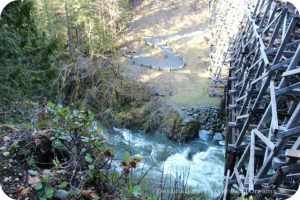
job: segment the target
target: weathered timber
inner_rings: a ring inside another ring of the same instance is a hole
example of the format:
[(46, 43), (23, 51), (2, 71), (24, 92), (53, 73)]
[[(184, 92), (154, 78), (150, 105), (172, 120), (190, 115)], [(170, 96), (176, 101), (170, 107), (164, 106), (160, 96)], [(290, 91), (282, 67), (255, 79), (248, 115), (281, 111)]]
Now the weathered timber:
[(228, 79), (225, 87), (227, 91), (225, 95), (227, 122), (227, 126), (225, 151), (224, 190), (222, 199), (235, 199), (237, 195), (247, 196), (254, 194), (256, 199), (289, 197), (295, 193), (298, 188), (300, 180), (300, 33), (300, 20), (299, 13), (293, 5), (285, 1), (269, 0), (257, 0), (253, 2), (249, 0), (242, 25), (227, 53), (230, 57), (228, 61)]

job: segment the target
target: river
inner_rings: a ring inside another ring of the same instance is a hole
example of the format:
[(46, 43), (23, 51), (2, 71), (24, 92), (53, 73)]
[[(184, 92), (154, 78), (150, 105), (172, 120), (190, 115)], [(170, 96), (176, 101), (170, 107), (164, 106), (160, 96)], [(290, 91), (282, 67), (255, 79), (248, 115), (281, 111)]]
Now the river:
[(224, 147), (211, 141), (206, 140), (207, 131), (200, 131), (201, 136), (193, 141), (186, 143), (178, 143), (168, 140), (162, 133), (143, 133), (143, 131), (114, 128), (114, 131), (110, 132), (104, 132), (104, 136), (108, 142), (114, 146), (116, 150), (115, 155), (117, 162), (123, 158), (124, 152), (127, 151), (132, 155), (139, 155), (142, 160), (135, 173), (141, 173), (141, 175), (150, 168), (152, 168), (147, 178), (153, 187), (156, 187), (153, 181), (157, 183), (159, 181), (163, 170), (165, 175), (169, 175), (175, 177), (177, 172), (187, 172), (188, 170), (189, 175), (186, 182), (188, 187), (193, 191), (204, 192), (211, 198), (216, 197), (219, 193), (223, 186)]

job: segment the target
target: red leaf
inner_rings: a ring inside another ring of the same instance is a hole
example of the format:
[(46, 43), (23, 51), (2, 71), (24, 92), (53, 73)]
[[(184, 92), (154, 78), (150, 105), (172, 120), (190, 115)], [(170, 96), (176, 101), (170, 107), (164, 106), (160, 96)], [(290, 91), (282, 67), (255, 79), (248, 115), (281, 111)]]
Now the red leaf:
[(137, 165), (135, 161), (134, 163), (133, 161), (129, 163), (129, 166), (132, 168), (136, 168)]
[(128, 165), (128, 163), (123, 161), (124, 162), (121, 162), (120, 166), (125, 167), (129, 166)]
[(128, 169), (123, 169), (123, 173), (125, 174), (129, 174), (130, 172), (130, 170)]
[(105, 151), (104, 154), (106, 157), (113, 157), (112, 153), (109, 151)]

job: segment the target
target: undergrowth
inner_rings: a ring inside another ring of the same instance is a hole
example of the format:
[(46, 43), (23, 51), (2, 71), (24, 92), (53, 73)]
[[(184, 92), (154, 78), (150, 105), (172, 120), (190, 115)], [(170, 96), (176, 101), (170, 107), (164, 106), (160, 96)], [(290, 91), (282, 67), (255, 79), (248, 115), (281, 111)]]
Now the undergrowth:
[[(71, 110), (68, 108), (45, 101), (44, 103), (40, 104), (36, 110), (32, 121), (33, 131), (29, 130), (18, 131), (10, 130), (11, 134), (6, 135), (1, 143), (1, 156), (6, 157), (12, 156), (21, 160), (27, 159), (23, 167), (26, 171), (26, 181), (19, 185), (12, 193), (8, 192), (18, 198), (29, 197), (32, 199), (52, 199), (58, 195), (66, 194), (69, 199), (138, 199), (145, 198), (140, 187), (134, 184), (130, 176), (138, 166), (140, 159), (139, 157), (133, 157), (126, 153), (123, 160), (119, 164), (114, 159), (114, 149), (105, 140), (102, 135), (102, 131), (94, 120), (94, 115), (89, 111), (83, 111)], [(6, 176), (9, 174), (3, 174), (0, 176)], [(4, 189), (8, 189), (5, 185)]]
[[(145, 184), (144, 180), (149, 174), (155, 164), (143, 173), (137, 173), (136, 169), (140, 166), (141, 158), (137, 156), (132, 156), (129, 152), (125, 152), (121, 160), (115, 158), (115, 147), (111, 146), (108, 141), (104, 139), (102, 130), (94, 119), (94, 114), (90, 111), (80, 111), (54, 104), (45, 100), (43, 103), (38, 105), (32, 113), (31, 120), (31, 126), (27, 128), (15, 128), (5, 125), (0, 126), (0, 158), (4, 164), (0, 168), (0, 177), (5, 177), (4, 180), (0, 180), (0, 184), (3, 185), (3, 190), (13, 198), (22, 199), (28, 198), (33, 200), (62, 199), (88, 199), (137, 200), (141, 199), (152, 200), (157, 199), (180, 200), (194, 199), (194, 194), (188, 194), (188, 189), (186, 183), (189, 176), (188, 170), (181, 173), (177, 171), (175, 177), (166, 176), (162, 171), (161, 178), (156, 180), (149, 185)], [(198, 195), (195, 198), (205, 199), (204, 195)], [(11, 163), (15, 163), (13, 168), (9, 167)], [(153, 187), (158, 188), (153, 191)]]

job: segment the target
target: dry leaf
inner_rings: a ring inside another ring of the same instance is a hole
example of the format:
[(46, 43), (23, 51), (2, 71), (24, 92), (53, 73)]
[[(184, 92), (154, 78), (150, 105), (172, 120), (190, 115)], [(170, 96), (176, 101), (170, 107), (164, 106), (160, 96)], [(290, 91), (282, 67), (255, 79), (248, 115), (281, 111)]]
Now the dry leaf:
[(94, 199), (95, 198), (99, 198), (98, 194), (95, 192), (91, 192), (90, 194), (90, 198)]
[(28, 196), (29, 192), (30, 194), (31, 189), (30, 188), (26, 188), (23, 186), (19, 186), (17, 189), (17, 191), (20, 196), (25, 196), (23, 197)]
[(90, 198), (90, 199), (97, 198), (99, 197), (97, 193), (95, 191), (89, 190), (81, 190), (81, 192), (80, 192), (83, 197)]
[(86, 197), (90, 196), (88, 195), (93, 191), (89, 190), (81, 190), (80, 192), (82, 196)]
[(37, 135), (42, 136), (51, 136), (53, 132), (51, 130), (45, 129), (46, 130), (42, 130), (38, 131)]
[(20, 193), (23, 189), (24, 191), (25, 187), (21, 185), (17, 188), (17, 192)]
[(31, 191), (31, 188), (26, 188), (23, 190), (21, 190), (23, 191), (19, 194), (23, 196), (28, 196)]
[(41, 182), (41, 180), (39, 176), (33, 177), (30, 175), (28, 175), (28, 183), (31, 185)]

